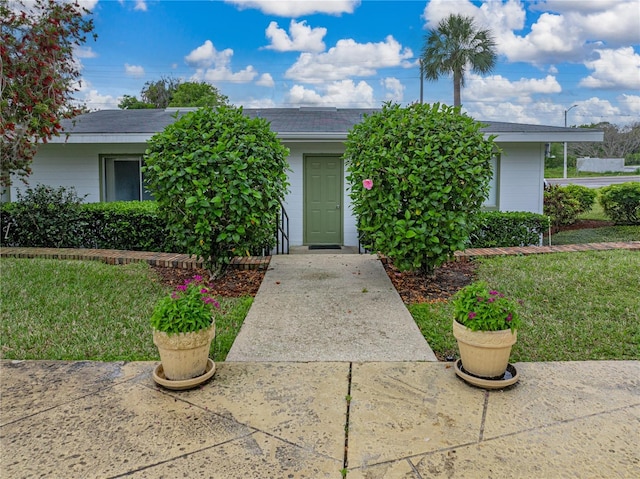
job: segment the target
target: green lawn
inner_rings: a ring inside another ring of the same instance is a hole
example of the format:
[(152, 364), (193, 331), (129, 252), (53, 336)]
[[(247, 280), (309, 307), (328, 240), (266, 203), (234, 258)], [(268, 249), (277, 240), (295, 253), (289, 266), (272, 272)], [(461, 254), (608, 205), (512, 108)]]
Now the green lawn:
[[(551, 242), (552, 245), (578, 244), (586, 243), (640, 241), (640, 226), (608, 226), (604, 227), (562, 231), (552, 235)], [(591, 210), (578, 216), (578, 220), (591, 220), (612, 221), (605, 214), (597, 199)], [(548, 241), (546, 237), (543, 244), (548, 245)]]
[[(567, 178), (590, 177), (615, 176), (623, 176), (640, 174), (638, 171), (640, 171), (640, 166), (638, 166), (638, 170), (635, 172), (602, 172), (604, 173), (596, 172), (582, 172), (578, 173), (576, 167), (567, 167)], [(544, 175), (545, 178), (563, 178), (564, 174), (564, 170), (562, 166), (559, 167), (545, 168)]]
[[(0, 260), (0, 331), (1, 357), (5, 359), (36, 359), (126, 361), (159, 360), (148, 321), (157, 300), (170, 291), (161, 285), (152, 269), (145, 263), (114, 266), (95, 261), (70, 261), (43, 259), (21, 259), (5, 258)], [(252, 297), (236, 299), (222, 298), (220, 313), (216, 319), (216, 337), (211, 353), (215, 361), (224, 360), (251, 304)]]
[[(552, 235), (551, 245), (557, 245), (590, 243), (605, 242), (617, 242), (640, 241), (640, 226), (612, 226), (608, 227), (562, 231)], [(545, 244), (549, 244), (545, 237)]]
[[(504, 257), (479, 260), (478, 278), (488, 281), (490, 285), (510, 296), (525, 301), (522, 310), (523, 326), (518, 333), (518, 340), (512, 351), (511, 361), (640, 360), (640, 297), (638, 291), (640, 280), (640, 253), (620, 250)], [(409, 305), (409, 309), (425, 337), (435, 352), (441, 356), (454, 355), (458, 357), (456, 342), (451, 332), (452, 314), (450, 303)]]

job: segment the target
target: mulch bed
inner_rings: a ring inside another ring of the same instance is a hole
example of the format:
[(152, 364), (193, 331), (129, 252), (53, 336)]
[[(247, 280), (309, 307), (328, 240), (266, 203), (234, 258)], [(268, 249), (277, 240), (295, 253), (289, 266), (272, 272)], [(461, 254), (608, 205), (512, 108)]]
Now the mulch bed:
[[(446, 301), (460, 289), (474, 280), (477, 266), (473, 261), (463, 262), (451, 261), (434, 270), (433, 274), (427, 275), (416, 272), (400, 272), (389, 262), (383, 261), (388, 276), (403, 300), (406, 304)], [(213, 288), (216, 294), (223, 297), (255, 296), (264, 276), (265, 270), (243, 270), (229, 268), (224, 276), (214, 281)], [(197, 274), (207, 278), (208, 274), (204, 269), (187, 270), (176, 268), (152, 266), (164, 284), (174, 288)], [(592, 220), (578, 220), (574, 224), (561, 227), (561, 231), (610, 226), (614, 224), (610, 221)]]
[[(264, 276), (264, 270), (242, 270), (229, 268), (224, 276), (213, 281), (211, 288), (214, 294), (223, 297), (228, 297), (255, 296), (259, 288)], [(167, 267), (153, 266), (151, 267), (158, 275), (162, 283), (174, 289), (179, 285), (190, 279), (195, 275), (199, 275), (205, 278), (209, 276), (207, 271), (203, 269), (187, 269)]]
[[(461, 262), (454, 261), (445, 264), (435, 270), (433, 275), (425, 275), (415, 272), (400, 272), (390, 263), (385, 264), (385, 269), (396, 289), (405, 303), (415, 303), (445, 301), (458, 290), (472, 281), (476, 265), (472, 262)], [(214, 280), (213, 285), (214, 294), (223, 297), (255, 296), (264, 276), (265, 270), (239, 270), (229, 268), (223, 277)], [(202, 269), (185, 269), (166, 267), (152, 266), (163, 284), (174, 288), (190, 279), (195, 275), (208, 276), (207, 271)]]

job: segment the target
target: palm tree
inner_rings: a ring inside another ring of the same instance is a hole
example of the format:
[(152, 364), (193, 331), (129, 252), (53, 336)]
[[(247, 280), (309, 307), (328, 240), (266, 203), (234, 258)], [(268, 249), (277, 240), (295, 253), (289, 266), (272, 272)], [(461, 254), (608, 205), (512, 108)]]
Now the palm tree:
[(425, 37), (421, 60), (421, 69), (423, 76), (432, 81), (438, 80), (441, 75), (453, 73), (454, 89), (454, 106), (461, 106), (460, 89), (465, 84), (464, 73), (469, 66), (474, 73), (488, 73), (494, 68), (497, 56), (495, 52), (496, 44), (490, 30), (478, 30), (475, 24), (473, 18), (452, 13), (450, 16), (440, 21), (436, 29), (431, 29)]

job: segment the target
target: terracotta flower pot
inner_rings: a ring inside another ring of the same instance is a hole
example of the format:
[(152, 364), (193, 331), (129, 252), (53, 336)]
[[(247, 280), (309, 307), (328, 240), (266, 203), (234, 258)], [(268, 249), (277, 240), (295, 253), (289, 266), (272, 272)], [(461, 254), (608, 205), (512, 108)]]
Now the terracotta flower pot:
[(512, 332), (510, 329), (498, 331), (473, 331), (453, 319), (453, 333), (458, 342), (463, 369), (471, 374), (484, 378), (494, 378), (501, 377), (506, 371), (512, 346), (517, 340), (517, 331)]
[(153, 332), (153, 341), (158, 348), (165, 377), (170, 380), (178, 381), (189, 379), (200, 376), (205, 373), (211, 343), (215, 335), (215, 323), (209, 328), (195, 332), (174, 334), (169, 334), (155, 330)]

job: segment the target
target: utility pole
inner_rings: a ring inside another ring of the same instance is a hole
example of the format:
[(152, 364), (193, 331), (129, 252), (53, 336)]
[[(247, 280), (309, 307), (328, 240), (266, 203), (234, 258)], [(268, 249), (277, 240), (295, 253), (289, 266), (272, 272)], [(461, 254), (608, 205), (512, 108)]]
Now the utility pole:
[[(565, 140), (564, 145), (564, 155), (563, 162), (564, 160), (563, 169), (563, 176), (566, 180), (567, 176), (567, 143)], [(564, 111), (564, 126), (566, 129), (567, 125), (567, 115), (570, 110), (578, 106), (578, 105), (574, 104), (569, 108), (565, 110)]]
[(424, 103), (423, 102), (423, 90), (424, 78), (422, 64), (421, 58), (419, 61), (420, 69), (420, 104)]

